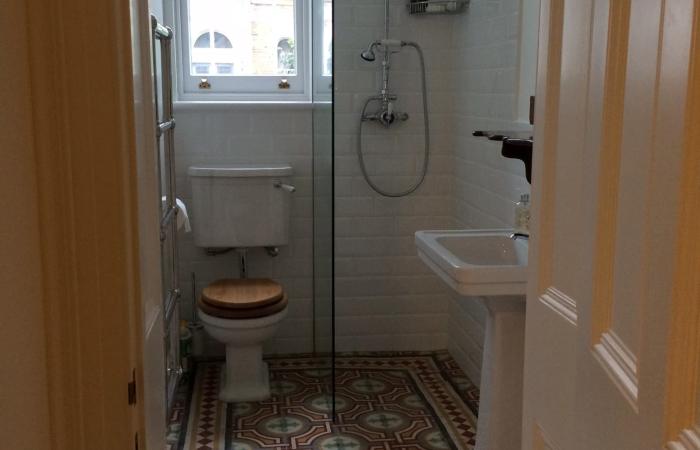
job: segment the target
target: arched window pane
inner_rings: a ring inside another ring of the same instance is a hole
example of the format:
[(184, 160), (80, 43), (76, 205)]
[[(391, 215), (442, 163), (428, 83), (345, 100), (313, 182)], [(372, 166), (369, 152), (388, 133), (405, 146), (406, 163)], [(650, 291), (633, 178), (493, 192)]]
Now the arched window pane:
[(209, 32), (205, 32), (198, 37), (195, 42), (194, 45), (195, 48), (209, 48), (210, 46), (210, 34)]
[(218, 32), (214, 32), (214, 47), (217, 48), (232, 48), (232, 44), (230, 40), (224, 35)]

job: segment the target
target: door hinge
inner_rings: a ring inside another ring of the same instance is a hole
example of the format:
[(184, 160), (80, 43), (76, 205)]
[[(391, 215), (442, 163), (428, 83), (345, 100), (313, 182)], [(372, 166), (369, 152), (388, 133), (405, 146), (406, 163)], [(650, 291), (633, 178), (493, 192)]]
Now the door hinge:
[(136, 381), (135, 372), (135, 368), (132, 372), (132, 379), (128, 384), (128, 405), (132, 405), (136, 404), (137, 400)]

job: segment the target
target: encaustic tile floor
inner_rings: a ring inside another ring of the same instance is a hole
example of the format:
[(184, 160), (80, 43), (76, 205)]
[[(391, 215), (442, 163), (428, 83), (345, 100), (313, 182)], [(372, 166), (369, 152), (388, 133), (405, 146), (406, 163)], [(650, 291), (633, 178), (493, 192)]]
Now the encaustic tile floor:
[(446, 351), (426, 353), (370, 353), (337, 355), (335, 362), (336, 396), (336, 420), (332, 421), (332, 398), (328, 393), (331, 371), (326, 360), (309, 356), (269, 358), (272, 398), (261, 402), (221, 403), (217, 398), (223, 362), (200, 362), (189, 381), (180, 387), (170, 421), (167, 450), (287, 450), (291, 449), (310, 450), (418, 450), (465, 450), (473, 448), (476, 429), (476, 414), (478, 410), (478, 391)]

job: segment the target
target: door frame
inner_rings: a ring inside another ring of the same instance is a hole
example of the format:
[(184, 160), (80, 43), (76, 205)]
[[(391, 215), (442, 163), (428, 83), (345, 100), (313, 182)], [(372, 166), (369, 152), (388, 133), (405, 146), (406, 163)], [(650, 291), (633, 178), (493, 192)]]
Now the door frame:
[(134, 376), (137, 388), (142, 386), (142, 314), (140, 284), (137, 172), (134, 121), (134, 100), (131, 49), (130, 3), (117, 0), (26, 0), (37, 178), (47, 359), (51, 448), (57, 450), (78, 450), (143, 448), (143, 390), (137, 389), (137, 404), (129, 405), (128, 387)]

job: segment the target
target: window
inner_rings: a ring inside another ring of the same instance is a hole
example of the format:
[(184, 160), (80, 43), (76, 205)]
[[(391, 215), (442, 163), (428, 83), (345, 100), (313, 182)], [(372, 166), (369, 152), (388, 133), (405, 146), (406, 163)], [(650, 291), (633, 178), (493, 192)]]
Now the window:
[(278, 42), (277, 49), (277, 57), (278, 73), (283, 74), (294, 74), (296, 71), (296, 55), (294, 49), (293, 41), (287, 38), (284, 38)]
[(206, 75), (209, 74), (210, 68), (210, 64), (208, 63), (193, 63), (192, 66), (192, 70), (194, 74), (202, 75)]
[(220, 33), (214, 32), (214, 47), (217, 48), (232, 48), (232, 45), (230, 41), (227, 37)]
[(211, 42), (210, 38), (210, 34), (211, 33), (208, 32), (201, 34), (196, 40), (194, 44), (194, 48), (210, 48), (210, 44)]
[(218, 63), (217, 65), (216, 63), (217, 73), (220, 74), (232, 74), (233, 72), (233, 64), (227, 63)]
[(333, 53), (333, 45), (332, 41), (333, 35), (333, 4), (332, 0), (324, 0), (323, 7), (323, 24), (321, 28), (323, 33), (322, 43), (323, 53), (322, 59), (323, 65), (322, 76), (331, 77), (333, 72), (333, 63), (332, 59)]
[(178, 48), (180, 65), (178, 80), (179, 98), (183, 100), (207, 100), (277, 101), (281, 100), (308, 101), (312, 97), (323, 100), (330, 97), (332, 86), (332, 0), (175, 0), (175, 16), (179, 18)]
[[(179, 87), (181, 96), (185, 99), (201, 99), (206, 96), (222, 99), (260, 100), (277, 99), (281, 96), (300, 101), (308, 94), (310, 81), (306, 67), (308, 63), (304, 43), (309, 42), (310, 26), (310, 2), (306, 0), (177, 0), (181, 31), (179, 45), (181, 65)], [(210, 88), (200, 89), (200, 83), (205, 77)]]
[(193, 47), (196, 48), (212, 48), (211, 41), (212, 43), (211, 35), (213, 34), (214, 39), (213, 40), (214, 43), (213, 48), (232, 48), (232, 45), (230, 41), (224, 34), (217, 32), (212, 32), (208, 31), (201, 34), (195, 41)]
[(314, 81), (313, 79), (314, 100), (327, 101), (331, 100), (333, 65), (332, 56), (333, 58), (333, 4), (332, 0), (314, 0), (313, 17), (313, 39), (314, 43), (313, 66)]
[(223, 33), (212, 31), (205, 31), (196, 38), (191, 49), (191, 75), (211, 75), (212, 66), (216, 68), (216, 74), (233, 74), (233, 64), (227, 61), (231, 59), (231, 51), (225, 49), (232, 49), (233, 47), (230, 40)]

